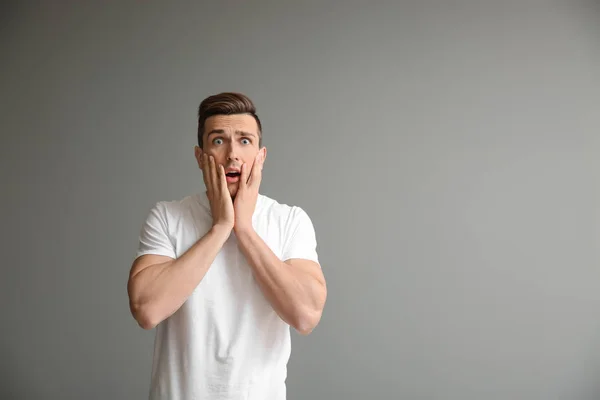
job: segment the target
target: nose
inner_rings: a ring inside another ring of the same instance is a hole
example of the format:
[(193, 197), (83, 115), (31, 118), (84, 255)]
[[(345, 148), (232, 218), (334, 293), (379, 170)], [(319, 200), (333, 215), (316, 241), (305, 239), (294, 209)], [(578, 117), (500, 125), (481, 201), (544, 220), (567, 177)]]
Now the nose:
[(234, 144), (230, 144), (228, 150), (227, 159), (228, 161), (232, 161), (239, 162), (239, 157), (237, 153), (237, 151)]

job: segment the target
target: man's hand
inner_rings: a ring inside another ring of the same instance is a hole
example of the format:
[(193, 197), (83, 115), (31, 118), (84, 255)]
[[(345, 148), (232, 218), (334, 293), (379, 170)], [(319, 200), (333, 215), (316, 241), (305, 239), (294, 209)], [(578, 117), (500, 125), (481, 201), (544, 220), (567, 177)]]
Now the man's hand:
[(242, 164), (241, 175), (238, 189), (234, 203), (235, 217), (234, 230), (237, 232), (252, 229), (252, 217), (254, 213), (258, 196), (259, 189), (262, 177), (262, 171), (264, 160), (262, 152), (259, 152), (250, 171), (247, 164)]
[(214, 227), (222, 227), (230, 232), (233, 228), (235, 220), (233, 203), (228, 189), (225, 172), (222, 165), (216, 166), (214, 157), (206, 154), (202, 155), (203, 174), (204, 182), (207, 189), (207, 196), (210, 203)]

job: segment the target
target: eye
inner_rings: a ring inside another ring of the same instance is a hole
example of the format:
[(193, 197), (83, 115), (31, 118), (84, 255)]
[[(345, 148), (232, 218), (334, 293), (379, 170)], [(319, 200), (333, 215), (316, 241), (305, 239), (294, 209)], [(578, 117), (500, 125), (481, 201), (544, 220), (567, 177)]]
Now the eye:
[(249, 139), (245, 138), (243, 138), (242, 141), (243, 144), (251, 144), (251, 141)]
[(223, 143), (223, 139), (219, 138), (216, 138), (213, 140), (213, 144), (218, 145), (219, 145)]

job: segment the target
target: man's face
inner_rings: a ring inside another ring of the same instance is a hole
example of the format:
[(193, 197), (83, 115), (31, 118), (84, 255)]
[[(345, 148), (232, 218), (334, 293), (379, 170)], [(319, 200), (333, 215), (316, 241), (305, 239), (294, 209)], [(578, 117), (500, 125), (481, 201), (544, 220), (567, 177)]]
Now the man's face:
[(201, 157), (203, 153), (214, 157), (216, 166), (223, 165), (226, 173), (232, 172), (226, 177), (229, 191), (232, 197), (236, 195), (239, 185), (241, 167), (244, 162), (250, 172), (259, 151), (263, 153), (263, 157), (266, 158), (266, 148), (259, 148), (259, 135), (257, 121), (249, 114), (237, 114), (235, 115), (217, 115), (209, 117), (205, 122), (203, 141), (203, 150), (196, 146), (195, 155), (199, 166), (202, 170)]

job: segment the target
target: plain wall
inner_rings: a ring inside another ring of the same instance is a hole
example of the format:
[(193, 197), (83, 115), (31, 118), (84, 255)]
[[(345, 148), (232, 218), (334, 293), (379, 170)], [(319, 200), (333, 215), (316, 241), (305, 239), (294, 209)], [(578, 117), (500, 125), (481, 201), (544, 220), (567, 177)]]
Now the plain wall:
[(330, 294), (321, 324), (309, 337), (294, 335), (288, 382), (288, 399), (594, 400), (600, 398), (599, 140), (600, 132), (600, 7), (595, 1), (339, 1), (190, 1), (4, 2), (2, 7), (0, 97), (2, 205), (0, 392), (1, 399), (142, 399), (148, 395), (154, 332), (140, 329), (128, 312), (126, 283), (143, 218), (155, 201), (178, 199), (204, 188), (193, 156), (197, 105), (207, 95), (230, 90), (245, 92), (257, 103), (268, 153), (261, 191), (282, 203), (301, 205), (313, 219)]

